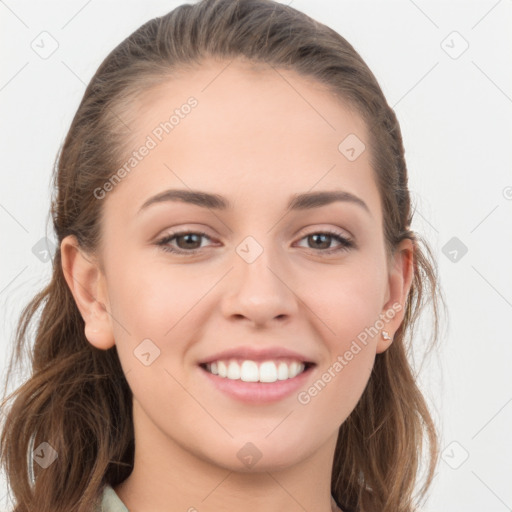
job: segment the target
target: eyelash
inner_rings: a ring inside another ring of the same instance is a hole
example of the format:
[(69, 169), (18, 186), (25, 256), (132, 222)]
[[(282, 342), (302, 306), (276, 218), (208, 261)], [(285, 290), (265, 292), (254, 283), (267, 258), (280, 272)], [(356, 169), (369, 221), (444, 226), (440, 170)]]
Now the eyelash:
[[(167, 245), (170, 241), (177, 237), (189, 234), (199, 235), (207, 238), (210, 240), (212, 239), (206, 233), (199, 231), (180, 231), (182, 232), (170, 233), (163, 238), (156, 242), (157, 246), (161, 247), (163, 251), (181, 255), (194, 255), (202, 249), (198, 248), (189, 250), (178, 250)], [(310, 236), (319, 234), (331, 236), (338, 241), (341, 245), (340, 247), (323, 250), (324, 249), (308, 249), (315, 252), (321, 252), (330, 254), (347, 251), (355, 246), (354, 242), (346, 238), (336, 231), (326, 230), (324, 231), (313, 232), (302, 237), (301, 240)]]

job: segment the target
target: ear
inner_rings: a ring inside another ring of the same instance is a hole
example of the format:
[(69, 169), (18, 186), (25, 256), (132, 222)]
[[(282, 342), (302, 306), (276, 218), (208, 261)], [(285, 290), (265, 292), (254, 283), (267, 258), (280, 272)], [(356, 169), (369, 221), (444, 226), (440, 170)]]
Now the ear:
[[(379, 334), (376, 353), (384, 352), (391, 345), (395, 333), (399, 328), (405, 316), (405, 304), (411, 287), (414, 271), (414, 246), (413, 241), (409, 239), (405, 239), (399, 245), (393, 255), (389, 265), (388, 288), (384, 305), (381, 314), (384, 324), (384, 326)], [(386, 331), (390, 337), (389, 341), (381, 336), (382, 331)]]
[(97, 262), (81, 250), (75, 236), (71, 235), (64, 238), (61, 243), (61, 259), (64, 276), (85, 323), (85, 336), (92, 345), (100, 349), (107, 350), (115, 344), (110, 314), (108, 312), (108, 298), (105, 278)]

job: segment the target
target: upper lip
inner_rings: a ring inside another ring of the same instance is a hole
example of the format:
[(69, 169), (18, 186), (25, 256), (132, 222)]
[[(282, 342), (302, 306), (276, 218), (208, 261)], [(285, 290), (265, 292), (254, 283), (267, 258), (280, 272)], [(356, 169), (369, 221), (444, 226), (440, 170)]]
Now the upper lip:
[(295, 359), (301, 362), (314, 363), (314, 361), (309, 357), (283, 347), (278, 347), (256, 348), (253, 346), (241, 346), (239, 347), (233, 348), (221, 351), (207, 357), (199, 362), (199, 364), (205, 364), (220, 360), (239, 359), (258, 361), (259, 362), (281, 358)]

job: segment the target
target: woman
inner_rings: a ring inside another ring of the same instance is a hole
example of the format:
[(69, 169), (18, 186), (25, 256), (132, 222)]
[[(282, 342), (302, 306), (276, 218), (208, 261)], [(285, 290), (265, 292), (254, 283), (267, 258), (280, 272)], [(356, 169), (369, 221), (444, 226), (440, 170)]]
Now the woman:
[[(16, 502), (15, 511), (229, 511), (249, 506), (254, 511), (412, 511), (432, 482), (438, 451), (435, 427), (407, 359), (407, 342), (426, 299), (434, 304), (434, 341), (437, 330), (437, 282), (428, 246), (410, 229), (412, 217), (400, 127), (373, 74), (352, 46), (336, 32), (290, 7), (267, 0), (204, 0), (145, 23), (109, 54), (89, 83), (58, 158), (52, 214), (59, 247), (54, 257), (52, 282), (25, 308), (18, 332), (18, 356), (31, 318), (43, 306), (36, 333), (31, 378), (14, 393), (1, 438), (3, 461)], [(423, 439), (429, 442), (426, 478), (418, 496), (414, 496)]]

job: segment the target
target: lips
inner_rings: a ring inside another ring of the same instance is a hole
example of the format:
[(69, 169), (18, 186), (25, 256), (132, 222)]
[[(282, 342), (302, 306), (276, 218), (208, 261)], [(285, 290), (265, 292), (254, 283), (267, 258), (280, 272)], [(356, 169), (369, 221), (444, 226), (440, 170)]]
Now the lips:
[(258, 362), (283, 359), (294, 360), (306, 364), (311, 365), (315, 363), (312, 357), (283, 347), (278, 347), (256, 348), (253, 346), (243, 346), (229, 349), (210, 355), (198, 362), (199, 366), (203, 366), (216, 361), (233, 359), (242, 360), (248, 360)]
[[(200, 378), (224, 395), (237, 401), (252, 404), (262, 404), (275, 402), (289, 397), (308, 381), (311, 377), (317, 364), (313, 356), (280, 346), (272, 346), (262, 347), (260, 342), (254, 344), (234, 347), (206, 356), (197, 362)], [(255, 371), (244, 372), (243, 365), (252, 367), (258, 366), (258, 376)], [(220, 375), (220, 370), (224, 373), (222, 365), (227, 366), (225, 375)], [(285, 376), (284, 367), (292, 368), (292, 376), (288, 368)], [(277, 376), (275, 371), (269, 372), (271, 366), (277, 370)], [(240, 370), (239, 376), (236, 370)]]
[(273, 403), (287, 399), (289, 400), (293, 399), (293, 394), (298, 392), (300, 388), (307, 387), (307, 382), (314, 378), (316, 364), (312, 364), (296, 376), (282, 380), (278, 380), (270, 382), (256, 381), (252, 379), (245, 381), (241, 379), (236, 379), (224, 378), (219, 375), (204, 369), (202, 363), (199, 367), (198, 377), (202, 389), (202, 381), (206, 384), (206, 390), (211, 387), (222, 395), (238, 402), (253, 405), (263, 405)]

